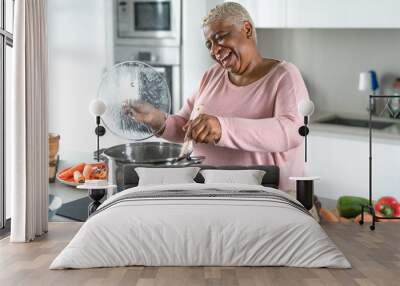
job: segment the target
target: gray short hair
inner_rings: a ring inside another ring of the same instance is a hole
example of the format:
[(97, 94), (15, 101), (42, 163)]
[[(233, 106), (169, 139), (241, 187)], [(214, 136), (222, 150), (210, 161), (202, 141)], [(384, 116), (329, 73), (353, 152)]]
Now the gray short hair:
[(203, 20), (203, 27), (211, 23), (219, 21), (229, 21), (241, 28), (244, 22), (246, 21), (250, 22), (253, 28), (253, 35), (256, 43), (257, 42), (257, 38), (255, 26), (253, 21), (249, 13), (241, 4), (233, 2), (226, 2), (216, 6), (216, 7), (210, 10), (208, 14)]

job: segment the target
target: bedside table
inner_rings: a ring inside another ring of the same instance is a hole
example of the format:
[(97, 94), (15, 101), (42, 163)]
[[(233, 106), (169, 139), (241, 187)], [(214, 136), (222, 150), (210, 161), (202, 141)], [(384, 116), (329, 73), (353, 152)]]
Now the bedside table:
[(315, 180), (319, 180), (321, 178), (313, 176), (315, 177), (291, 177), (288, 179), (295, 181), (296, 181), (296, 199), (303, 204), (303, 205), (307, 210), (311, 210), (313, 206), (314, 200), (313, 201), (314, 191), (314, 182)]
[(108, 192), (109, 189), (115, 188), (118, 186), (114, 185), (109, 185), (107, 181), (108, 180), (87, 180), (83, 185), (79, 185), (78, 184), (77, 189), (83, 189), (87, 190), (88, 194), (88, 196), (92, 201), (88, 206), (88, 217), (97, 210), (97, 208), (101, 205), (101, 201)]

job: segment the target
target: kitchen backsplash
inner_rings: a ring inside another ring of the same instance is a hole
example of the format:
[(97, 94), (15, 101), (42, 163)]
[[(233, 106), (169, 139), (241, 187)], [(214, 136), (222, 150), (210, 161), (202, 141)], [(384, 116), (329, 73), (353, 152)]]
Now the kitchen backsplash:
[(391, 86), (396, 77), (400, 77), (400, 30), (394, 29), (258, 29), (258, 45), (264, 57), (283, 59), (295, 63), (301, 71), (311, 96), (315, 103), (318, 111), (341, 112), (360, 114), (367, 114), (366, 107), (368, 103), (368, 93), (358, 91), (358, 80), (360, 72), (373, 69), (377, 72), (382, 88), (381, 93), (386, 88)]

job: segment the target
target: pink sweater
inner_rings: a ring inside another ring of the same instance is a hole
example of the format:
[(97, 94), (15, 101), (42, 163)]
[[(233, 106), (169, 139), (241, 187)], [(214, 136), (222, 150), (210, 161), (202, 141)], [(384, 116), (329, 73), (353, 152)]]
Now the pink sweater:
[(303, 137), (298, 134), (298, 128), (302, 125), (303, 119), (298, 113), (297, 104), (303, 99), (308, 98), (308, 93), (301, 75), (299, 71), (293, 64), (283, 61), (273, 68), (269, 73), (258, 80), (246, 86), (236, 86), (229, 80), (228, 73), (218, 65), (211, 67), (204, 75), (196, 92), (186, 102), (183, 107), (178, 113), (167, 118), (165, 130), (162, 137), (170, 141), (183, 142), (184, 134), (182, 127), (189, 118), (194, 105), (203, 104), (203, 112), (218, 117), (222, 130), (221, 138), (217, 144), (195, 144), (193, 154), (207, 156), (203, 164), (218, 165), (277, 165), (280, 169), (280, 189), (286, 190), (294, 189), (294, 182), (289, 181), (289, 176), (302, 176), (304, 169)]

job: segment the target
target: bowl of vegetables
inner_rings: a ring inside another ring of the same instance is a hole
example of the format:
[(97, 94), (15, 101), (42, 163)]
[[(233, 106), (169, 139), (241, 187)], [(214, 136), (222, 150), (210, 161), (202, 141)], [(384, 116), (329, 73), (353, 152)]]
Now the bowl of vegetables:
[(70, 167), (64, 169), (59, 171), (56, 176), (57, 180), (61, 183), (72, 186), (77, 186), (83, 184), (88, 180), (107, 180), (107, 168), (105, 162), (93, 162), (91, 163), (80, 163)]

